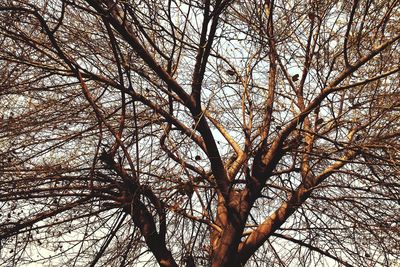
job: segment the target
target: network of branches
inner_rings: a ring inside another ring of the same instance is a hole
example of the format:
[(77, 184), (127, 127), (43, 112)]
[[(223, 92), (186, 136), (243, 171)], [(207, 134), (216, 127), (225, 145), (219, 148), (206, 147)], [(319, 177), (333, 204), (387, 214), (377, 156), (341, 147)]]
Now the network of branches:
[(398, 266), (400, 262), (400, 68), (400, 0), (311, 1), (295, 0), (102, 0), (0, 0), (0, 266), (226, 266)]

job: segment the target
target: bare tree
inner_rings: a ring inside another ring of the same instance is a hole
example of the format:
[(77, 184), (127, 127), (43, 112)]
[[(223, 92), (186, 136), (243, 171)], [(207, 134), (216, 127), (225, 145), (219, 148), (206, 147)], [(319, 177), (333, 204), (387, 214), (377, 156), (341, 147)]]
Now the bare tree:
[(201, 1), (59, 0), (1, 0), (0, 5), (0, 160), (0, 266), (148, 266), (396, 266), (400, 261), (400, 218), (399, 199), (400, 149), (399, 32), (400, 4), (399, 0), (307, 1), (261, 1), (205, 0)]

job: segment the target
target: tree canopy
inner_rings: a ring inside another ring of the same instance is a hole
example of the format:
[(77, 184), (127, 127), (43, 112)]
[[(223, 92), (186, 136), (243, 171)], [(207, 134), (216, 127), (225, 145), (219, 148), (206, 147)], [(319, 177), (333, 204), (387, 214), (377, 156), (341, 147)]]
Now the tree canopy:
[(158, 0), (1, 0), (0, 8), (0, 266), (154, 266), (397, 266), (400, 262), (400, 74), (400, 2), (396, 0), (311, 1)]

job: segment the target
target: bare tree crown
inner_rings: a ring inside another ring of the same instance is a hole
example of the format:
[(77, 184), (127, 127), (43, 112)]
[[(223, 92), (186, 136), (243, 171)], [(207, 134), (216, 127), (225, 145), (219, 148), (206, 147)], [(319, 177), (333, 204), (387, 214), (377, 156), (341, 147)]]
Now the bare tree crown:
[(399, 74), (400, 2), (396, 0), (313, 1), (155, 0), (1, 0), (0, 5), (0, 234), (0, 266), (145, 266), (398, 266), (400, 262), (400, 187), (399, 183), (400, 153), (400, 107)]

